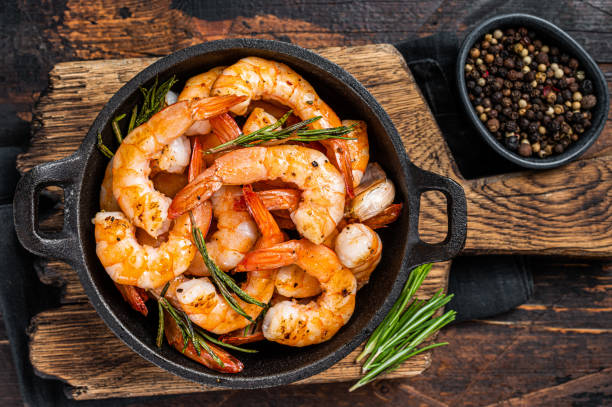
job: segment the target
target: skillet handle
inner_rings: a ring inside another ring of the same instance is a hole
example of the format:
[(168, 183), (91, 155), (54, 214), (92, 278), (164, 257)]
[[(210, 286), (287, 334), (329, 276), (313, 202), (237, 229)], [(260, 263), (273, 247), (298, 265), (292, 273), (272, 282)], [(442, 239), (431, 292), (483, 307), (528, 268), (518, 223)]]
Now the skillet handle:
[[(72, 264), (78, 260), (79, 246), (77, 232), (77, 197), (76, 184), (81, 171), (82, 163), (78, 156), (74, 155), (62, 160), (42, 164), (35, 167), (21, 178), (16, 188), (13, 205), (15, 229), (20, 242), (29, 251), (40, 256), (57, 258)], [(38, 216), (39, 194), (44, 187), (52, 185), (61, 187), (64, 192), (64, 222), (62, 230), (58, 232), (46, 233), (39, 231)]]
[(445, 195), (447, 202), (448, 232), (446, 238), (441, 242), (433, 244), (426, 243), (419, 238), (412, 248), (412, 258), (417, 260), (419, 264), (449, 260), (458, 254), (462, 249), (465, 243), (467, 228), (467, 207), (465, 195), (462, 187), (452, 179), (424, 170), (412, 165), (411, 170), (417, 193), (415, 200), (416, 210), (410, 214), (410, 227), (412, 236), (419, 236), (418, 228), (421, 194), (432, 190), (441, 192)]

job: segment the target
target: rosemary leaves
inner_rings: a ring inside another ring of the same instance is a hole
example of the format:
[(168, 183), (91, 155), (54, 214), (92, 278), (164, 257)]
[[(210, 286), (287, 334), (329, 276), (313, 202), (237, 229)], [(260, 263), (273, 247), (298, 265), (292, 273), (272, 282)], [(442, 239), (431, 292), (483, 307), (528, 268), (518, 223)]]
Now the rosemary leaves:
[[(150, 119), (154, 114), (158, 112), (164, 107), (165, 97), (172, 87), (178, 81), (174, 75), (169, 79), (158, 86), (158, 78), (156, 77), (153, 86), (149, 89), (143, 87), (139, 88), (143, 96), (143, 104), (139, 111), (138, 104), (133, 107), (126, 134), (129, 134), (132, 130)], [(124, 138), (123, 134), (118, 123), (125, 118), (127, 114), (122, 114), (115, 117), (111, 124), (117, 142), (121, 144)], [(98, 135), (97, 147), (107, 158), (112, 158), (114, 154), (107, 146), (103, 144), (100, 132)]]
[(377, 328), (367, 342), (362, 352), (357, 358), (357, 363), (367, 357), (362, 367), (363, 377), (348, 390), (352, 391), (369, 383), (374, 380), (381, 374), (387, 373), (396, 369), (406, 360), (418, 354), (440, 346), (448, 345), (447, 342), (430, 344), (419, 348), (421, 344), (449, 323), (453, 321), (456, 313), (451, 310), (439, 316), (433, 316), (450, 301), (453, 295), (446, 295), (440, 290), (433, 297), (426, 301), (415, 299), (414, 295), (431, 269), (432, 265), (428, 264), (414, 268), (398, 299), (383, 321)]
[(233, 293), (245, 302), (256, 305), (266, 310), (269, 305), (259, 301), (252, 297), (238, 286), (230, 276), (220, 270), (208, 254), (203, 235), (200, 229), (196, 226), (195, 219), (192, 212), (190, 212), (190, 217), (192, 224), (192, 233), (195, 244), (211, 274), (212, 279), (215, 285), (225, 300), (232, 309), (252, 323), (254, 322), (250, 315), (244, 311), (237, 300), (232, 294)]
[(305, 129), (308, 125), (321, 119), (321, 116), (316, 116), (279, 130), (284, 124), (292, 113), (291, 109), (280, 119), (276, 122), (246, 135), (241, 135), (235, 139), (222, 144), (206, 151), (207, 154), (219, 152), (236, 146), (249, 147), (255, 146), (262, 143), (279, 140), (307, 142), (318, 141), (330, 139), (342, 139), (353, 140), (353, 138), (343, 136), (351, 132), (355, 125), (349, 126), (341, 126), (333, 128), (323, 129)]

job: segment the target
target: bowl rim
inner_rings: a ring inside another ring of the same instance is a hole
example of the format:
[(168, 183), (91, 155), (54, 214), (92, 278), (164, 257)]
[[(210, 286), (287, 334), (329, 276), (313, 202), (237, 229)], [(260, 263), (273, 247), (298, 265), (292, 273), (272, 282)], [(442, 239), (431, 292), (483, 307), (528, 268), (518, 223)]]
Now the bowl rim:
[[(548, 169), (557, 167), (570, 162), (582, 155), (597, 139), (605, 127), (609, 105), (609, 97), (607, 89), (607, 83), (603, 74), (594, 60), (579, 43), (563, 30), (554, 24), (542, 18), (528, 14), (520, 13), (511, 13), (492, 17), (480, 23), (466, 35), (461, 45), (456, 64), (456, 78), (460, 99), (467, 114), (481, 136), (496, 152), (506, 159), (525, 168), (534, 169)], [(597, 103), (604, 103), (603, 114), (592, 120), (592, 126), (589, 130), (585, 141), (575, 148), (554, 156), (543, 158), (523, 157), (505, 148), (490, 132), (478, 117), (474, 108), (469, 100), (465, 77), (465, 62), (470, 48), (486, 31), (498, 26), (503, 26), (512, 21), (517, 19), (517, 25), (521, 25), (521, 21), (536, 25), (535, 31), (542, 31), (559, 43), (564, 45), (582, 65), (594, 74), (592, 80), (595, 86), (604, 90), (604, 98)]]
[[(80, 243), (79, 259), (81, 267), (76, 267), (79, 277), (94, 308), (114, 334), (120, 338), (124, 343), (143, 358), (172, 373), (196, 382), (213, 386), (240, 389), (252, 389), (283, 385), (312, 376), (323, 371), (347, 355), (361, 344), (382, 320), (399, 296), (404, 283), (412, 268), (420, 264), (409, 258), (407, 248), (404, 248), (404, 254), (397, 277), (383, 303), (361, 330), (349, 341), (330, 354), (304, 366), (278, 374), (273, 372), (269, 375), (258, 377), (245, 377), (220, 373), (209, 370), (198, 370), (176, 363), (153, 350), (130, 331), (111, 309), (94, 282), (86, 261), (82, 242), (89, 238), (81, 233), (81, 228), (77, 227), (77, 238)], [(279, 53), (308, 64), (317, 66), (352, 90), (363, 99), (378, 119), (397, 153), (400, 166), (405, 177), (411, 179), (410, 168), (414, 166), (409, 159), (396, 129), (388, 115), (368, 90), (343, 68), (316, 53), (293, 44), (276, 41), (250, 38), (248, 39), (229, 39), (206, 42), (180, 50), (156, 61), (141, 71), (119, 89), (104, 106), (94, 121), (76, 155), (84, 156), (84, 160), (88, 161), (96, 149), (96, 137), (112, 119), (111, 115), (128, 98), (138, 91), (139, 87), (151, 80), (160, 72), (170, 69), (176, 65), (203, 54), (231, 49), (260, 49)], [(77, 224), (81, 225), (86, 215), (77, 210)], [(84, 164), (78, 188), (80, 192), (87, 165)], [(79, 201), (85, 198), (79, 193)]]

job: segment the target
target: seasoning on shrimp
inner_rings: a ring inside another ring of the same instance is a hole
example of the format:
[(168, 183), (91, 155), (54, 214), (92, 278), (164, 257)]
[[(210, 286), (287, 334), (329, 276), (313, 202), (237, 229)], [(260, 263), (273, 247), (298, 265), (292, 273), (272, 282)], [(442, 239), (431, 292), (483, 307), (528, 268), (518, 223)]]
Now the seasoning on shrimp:
[[(344, 187), (341, 175), (322, 153), (308, 148), (290, 145), (269, 147), (254, 147), (231, 151), (215, 161), (216, 162), (176, 195), (169, 209), (170, 216), (175, 217), (197, 206), (200, 200), (206, 200), (223, 185), (237, 185), (278, 178), (286, 182), (295, 184), (302, 192), (301, 200), (296, 210), (291, 213), (291, 218), (300, 234), (317, 244), (323, 242), (328, 235), (332, 233), (343, 216), (345, 197)], [(311, 166), (313, 161), (318, 163), (317, 167)]]

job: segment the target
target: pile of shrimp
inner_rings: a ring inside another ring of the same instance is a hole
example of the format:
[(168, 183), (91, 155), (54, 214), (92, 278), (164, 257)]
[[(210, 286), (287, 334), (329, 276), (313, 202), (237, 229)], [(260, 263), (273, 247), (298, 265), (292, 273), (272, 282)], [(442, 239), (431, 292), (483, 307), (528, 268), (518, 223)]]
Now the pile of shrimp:
[[(189, 79), (178, 96), (171, 91), (166, 96), (166, 107), (128, 134), (107, 166), (100, 193), (100, 211), (94, 219), (97, 256), (127, 303), (146, 316), (148, 296), (158, 297), (165, 286), (165, 298), (200, 327), (229, 343), (240, 344), (263, 339), (285, 345), (301, 347), (328, 341), (350, 320), (354, 310), (357, 290), (365, 285), (381, 260), (382, 242), (376, 230), (398, 219), (403, 205), (394, 203), (395, 187), (378, 164), (370, 162), (366, 122), (340, 119), (305, 79), (283, 63), (248, 56), (229, 66), (215, 68)], [(281, 144), (238, 147), (220, 153), (206, 154), (206, 150), (273, 123), (292, 109), (288, 124), (322, 116), (309, 126), (314, 129), (353, 126), (348, 139), (330, 139), (318, 142), (288, 142)], [(194, 225), (202, 231), (209, 256), (223, 272), (245, 277), (240, 288), (258, 301), (270, 304), (268, 309), (235, 298), (254, 323), (232, 309), (211, 281), (210, 273), (191, 236)], [(167, 323), (165, 331), (169, 343), (182, 351), (184, 345), (178, 329)], [(189, 346), (186, 355), (211, 366)], [(238, 362), (226, 364), (239, 371)], [(229, 354), (225, 361), (236, 361)]]

